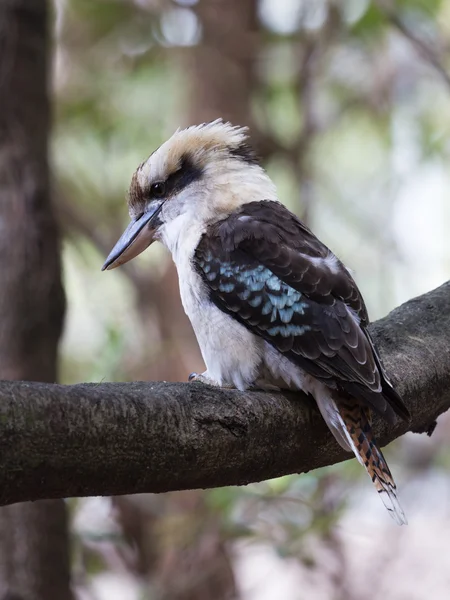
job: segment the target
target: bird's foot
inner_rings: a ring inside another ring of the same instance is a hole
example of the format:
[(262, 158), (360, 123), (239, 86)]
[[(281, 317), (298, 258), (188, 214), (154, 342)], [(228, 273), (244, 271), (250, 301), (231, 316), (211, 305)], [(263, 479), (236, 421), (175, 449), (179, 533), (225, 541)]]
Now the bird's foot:
[(216, 387), (221, 387), (219, 383), (216, 381), (210, 378), (205, 374), (199, 374), (194, 372), (189, 375), (188, 380), (190, 383), (195, 382), (197, 382)]
[(222, 385), (218, 382), (208, 377), (207, 372), (201, 374), (195, 373), (191, 373), (188, 378), (188, 382), (192, 383), (193, 382), (199, 382), (210, 386), (223, 388), (228, 389), (234, 389), (233, 385)]

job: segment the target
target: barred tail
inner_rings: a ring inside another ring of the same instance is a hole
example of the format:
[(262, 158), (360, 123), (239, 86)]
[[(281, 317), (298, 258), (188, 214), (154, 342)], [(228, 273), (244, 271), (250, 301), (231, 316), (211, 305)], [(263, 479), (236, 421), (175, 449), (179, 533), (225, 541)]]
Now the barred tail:
[(383, 503), (391, 516), (399, 525), (407, 524), (407, 519), (397, 498), (396, 487), (395, 483), (385, 459), (377, 444), (372, 432), (369, 409), (355, 401), (339, 399), (336, 403), (337, 411), (342, 422), (342, 429), (346, 436), (347, 440), (357, 459), (364, 467), (371, 478), (378, 492)]

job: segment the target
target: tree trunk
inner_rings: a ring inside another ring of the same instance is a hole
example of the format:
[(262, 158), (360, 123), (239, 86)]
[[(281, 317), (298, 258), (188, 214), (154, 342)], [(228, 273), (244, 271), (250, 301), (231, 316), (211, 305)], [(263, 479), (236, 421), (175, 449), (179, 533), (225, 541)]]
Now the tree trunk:
[[(58, 231), (51, 206), (47, 149), (50, 115), (47, 88), (47, 57), (48, 53), (47, 8), (45, 0), (0, 0), (0, 378), (55, 382), (57, 375), (57, 347), (62, 328), (64, 311), (64, 296), (61, 283)], [(43, 600), (70, 600), (67, 518), (64, 500), (13, 505), (0, 510), (0, 599)]]
[(191, 54), (186, 53), (191, 98), (189, 114), (189, 121), (194, 124), (208, 121), (221, 117), (237, 125), (252, 125), (251, 106), (252, 96), (256, 82), (255, 71), (260, 39), (257, 17), (257, 0), (201, 0), (194, 6), (202, 27), (202, 42), (194, 48)]

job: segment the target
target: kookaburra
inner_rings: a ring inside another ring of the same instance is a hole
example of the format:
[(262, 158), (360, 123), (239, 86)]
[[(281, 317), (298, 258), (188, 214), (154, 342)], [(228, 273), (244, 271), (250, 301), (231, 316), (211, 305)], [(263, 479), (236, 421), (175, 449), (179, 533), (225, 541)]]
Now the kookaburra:
[(194, 329), (207, 369), (203, 374), (190, 378), (214, 385), (239, 388), (277, 388), (303, 391), (313, 396), (324, 419), (337, 441), (344, 449), (353, 451), (370, 476), (388, 511), (399, 524), (407, 522), (397, 498), (394, 480), (371, 431), (371, 409), (392, 422), (396, 416), (409, 420), (409, 412), (387, 377), (368, 329), (368, 315), (361, 293), (346, 267), (306, 226), (279, 201), (274, 184), (259, 163), (248, 142), (246, 129), (217, 120), (178, 131), (139, 166), (132, 179), (128, 199), (131, 222), (105, 262), (103, 269), (112, 269), (134, 258), (157, 239), (171, 252), (178, 272), (182, 303)]

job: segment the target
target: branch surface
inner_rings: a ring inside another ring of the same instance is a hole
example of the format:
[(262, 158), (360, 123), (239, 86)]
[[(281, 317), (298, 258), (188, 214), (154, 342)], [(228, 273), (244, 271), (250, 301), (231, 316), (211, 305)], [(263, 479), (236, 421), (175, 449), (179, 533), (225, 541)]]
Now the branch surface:
[[(260, 392), (244, 392), (212, 388), (199, 384), (152, 382), (86, 384), (67, 386), (53, 384), (0, 381), (0, 505), (29, 500), (81, 496), (129, 494), (246, 484), (291, 473), (301, 473), (350, 458), (335, 442), (311, 400), (304, 395)], [(450, 407), (450, 281), (436, 290), (407, 302), (370, 327), (381, 352), (387, 369), (413, 416), (411, 424), (399, 422), (392, 426), (380, 419), (376, 419), (375, 426), (378, 439), (383, 446), (409, 430), (426, 432), (438, 416)]]

